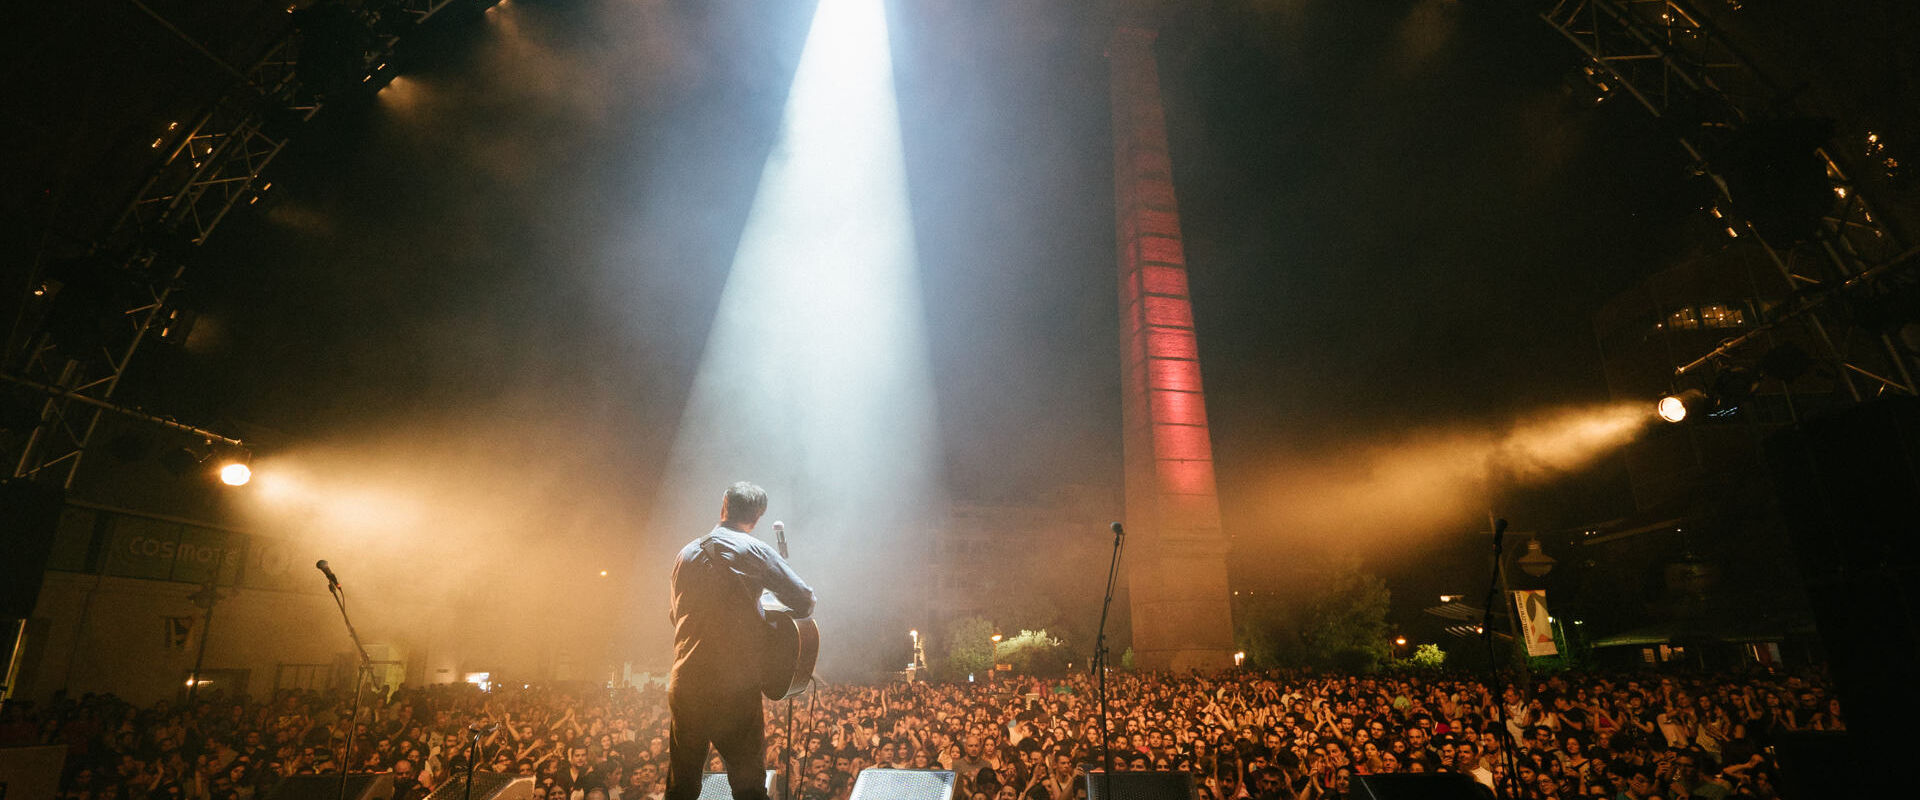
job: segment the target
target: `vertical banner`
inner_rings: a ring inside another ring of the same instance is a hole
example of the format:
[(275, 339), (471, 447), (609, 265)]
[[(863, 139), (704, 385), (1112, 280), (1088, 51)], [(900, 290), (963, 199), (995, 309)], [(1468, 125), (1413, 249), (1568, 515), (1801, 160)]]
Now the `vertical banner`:
[(1524, 590), (1513, 592), (1513, 599), (1519, 610), (1520, 631), (1529, 656), (1548, 656), (1559, 655), (1554, 639), (1550, 614), (1546, 605), (1545, 590)]

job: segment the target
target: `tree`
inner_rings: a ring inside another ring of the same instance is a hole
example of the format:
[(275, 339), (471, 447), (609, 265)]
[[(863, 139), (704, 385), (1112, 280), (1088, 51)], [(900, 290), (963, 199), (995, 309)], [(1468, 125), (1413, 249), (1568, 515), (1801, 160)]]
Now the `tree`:
[(1389, 656), (1389, 628), (1386, 620), (1390, 604), (1390, 593), (1383, 579), (1362, 570), (1357, 556), (1331, 557), (1306, 604), (1299, 628), (1305, 659), (1312, 666), (1353, 671), (1371, 670)]
[(1022, 630), (1018, 635), (1007, 638), (1000, 643), (998, 650), (1000, 662), (1011, 664), (1015, 671), (1025, 674), (1047, 676), (1064, 674), (1066, 659), (1062, 641), (1049, 635), (1045, 630)]
[(969, 675), (978, 674), (983, 676), (994, 667), (995, 644), (992, 639), (995, 629), (991, 621), (976, 615), (962, 618), (954, 622), (949, 628), (946, 635), (945, 663), (940, 665), (938, 671), (950, 679), (959, 680)]
[(1419, 646), (1416, 651), (1408, 660), (1410, 666), (1421, 669), (1438, 670), (1443, 666), (1447, 655), (1437, 644), (1427, 643)]
[(1247, 665), (1254, 667), (1310, 667), (1356, 671), (1370, 670), (1388, 658), (1390, 633), (1386, 620), (1391, 596), (1383, 580), (1362, 570), (1357, 556), (1325, 557), (1300, 566), (1298, 573), (1282, 582), (1289, 588), (1288, 596), (1251, 591), (1235, 599), (1236, 642), (1247, 655)]
[[(988, 575), (984, 589), (982, 612), (1008, 629), (1046, 631), (1082, 653), (1089, 652), (1093, 643), (1093, 625), (1098, 620), (1101, 586), (1093, 583), (1092, 570), (1060, 570), (1060, 563), (1072, 563), (1062, 559), (1024, 559)], [(1122, 634), (1119, 620), (1109, 620), (1108, 645), (1114, 646)]]

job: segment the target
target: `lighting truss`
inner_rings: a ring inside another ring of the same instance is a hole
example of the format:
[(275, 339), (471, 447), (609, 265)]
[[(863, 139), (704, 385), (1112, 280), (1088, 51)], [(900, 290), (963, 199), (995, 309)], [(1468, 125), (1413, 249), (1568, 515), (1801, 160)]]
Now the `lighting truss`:
[[(56, 388), (40, 407), (37, 427), (8, 453), (14, 476), (71, 486), (80, 462), (115, 389), (150, 331), (167, 318), (168, 304), (186, 269), (185, 249), (202, 245), (235, 206), (256, 201), (265, 188), (260, 175), (286, 145), (293, 129), (319, 112), (325, 98), (304, 98), (295, 68), (304, 37), (292, 24), (245, 74), (246, 80), (217, 99), (192, 122), (173, 126), (151, 145), (167, 153), (94, 249), (119, 259), (119, 273), (139, 284), (131, 304), (116, 313), (128, 328), (118, 344), (95, 353), (61, 353), (43, 331), (27, 340), (20, 353), (2, 353), (8, 365), (17, 365), (15, 379)], [(403, 24), (373, 35), (371, 47), (361, 54), (362, 84), (388, 78)], [(386, 13), (403, 15), (416, 27), (458, 0), (399, 0), (386, 6)]]
[[(1781, 109), (1784, 96), (1695, 12), (1677, 0), (1559, 0), (1540, 16), (1586, 55), (1604, 94), (1617, 90), (1631, 97), (1657, 118), (1670, 122), (1681, 147), (1703, 168), (1707, 161), (1696, 138), (1698, 130), (1735, 127), (1747, 121), (1751, 109)], [(1865, 329), (1823, 306), (1838, 293), (1865, 291), (1870, 283), (1886, 281), (1920, 260), (1872, 207), (1829, 148), (1818, 151), (1837, 202), (1812, 241), (1790, 247), (1774, 246), (1749, 225), (1727, 221), (1733, 246), (1757, 248), (1777, 270), (1792, 301), (1755, 328), (1676, 370), (1676, 377), (1701, 368), (1790, 320), (1806, 324), (1855, 401), (1890, 393), (1917, 395), (1915, 360), (1888, 334)], [(1707, 171), (1723, 203), (1733, 200), (1724, 179)]]

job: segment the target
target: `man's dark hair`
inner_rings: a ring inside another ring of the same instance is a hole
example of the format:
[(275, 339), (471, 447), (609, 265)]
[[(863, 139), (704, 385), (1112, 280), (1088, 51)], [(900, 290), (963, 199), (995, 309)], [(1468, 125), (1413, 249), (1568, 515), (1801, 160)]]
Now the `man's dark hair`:
[(768, 501), (766, 491), (752, 482), (740, 481), (728, 487), (723, 497), (722, 522), (731, 522), (754, 523), (764, 514)]

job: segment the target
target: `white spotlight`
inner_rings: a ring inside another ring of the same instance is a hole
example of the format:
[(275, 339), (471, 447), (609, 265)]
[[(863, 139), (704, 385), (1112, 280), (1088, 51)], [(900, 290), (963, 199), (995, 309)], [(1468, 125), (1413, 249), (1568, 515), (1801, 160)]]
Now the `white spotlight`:
[(244, 463), (235, 462), (225, 465), (220, 469), (219, 476), (223, 484), (230, 486), (242, 486), (248, 484), (252, 476), (250, 467)]

